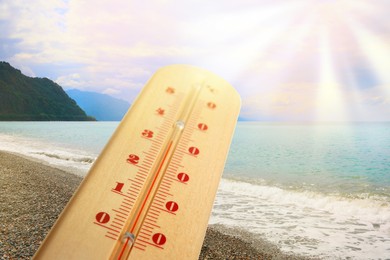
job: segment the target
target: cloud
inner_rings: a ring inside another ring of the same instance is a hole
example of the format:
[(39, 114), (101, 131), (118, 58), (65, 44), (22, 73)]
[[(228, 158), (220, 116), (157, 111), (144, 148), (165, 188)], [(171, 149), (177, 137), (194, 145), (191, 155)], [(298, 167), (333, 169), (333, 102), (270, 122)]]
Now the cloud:
[(82, 81), (81, 76), (77, 73), (72, 73), (74, 74), (60, 76), (56, 79), (56, 83), (66, 88), (71, 88), (84, 86), (83, 85), (86, 83)]
[(114, 95), (119, 94), (122, 92), (116, 89), (110, 88), (106, 88), (108, 89), (105, 89), (102, 93), (110, 95)]
[[(167, 0), (137, 1), (110, 1), (42, 0), (32, 1), (27, 4), (21, 0), (1, 2), (0, 7), (0, 59), (7, 61), (31, 75), (50, 78), (67, 88), (74, 88), (107, 93), (132, 101), (135, 95), (157, 69), (162, 66), (175, 63), (187, 63), (208, 69), (223, 77), (238, 89), (243, 98), (243, 115), (254, 118), (279, 118), (285, 120), (311, 120), (317, 105), (321, 66), (321, 43), (327, 34), (335, 82), (347, 109), (354, 111), (355, 107), (374, 110), (373, 106), (364, 105), (360, 97), (366, 95), (367, 101), (374, 96), (364, 90), (382, 86), (382, 94), (376, 95), (386, 101), (389, 96), (387, 71), (390, 36), (387, 13), (389, 3), (383, 0), (373, 2), (366, 0), (359, 1), (345, 0), (341, 1), (233, 0), (199, 1), (193, 0), (182, 2)], [(387, 113), (390, 117), (388, 107), (383, 106)], [(355, 24), (362, 25), (356, 30)], [(351, 116), (360, 117), (354, 112)]]
[[(9, 61), (14, 65), (19, 67), (23, 66), (32, 68), (29, 75), (46, 76), (67, 88), (74, 87), (84, 89), (89, 88), (96, 91), (113, 87), (117, 89), (126, 88), (140, 88), (157, 68), (168, 63), (173, 62), (192, 55), (197, 51), (189, 46), (177, 44), (176, 30), (177, 24), (171, 15), (171, 11), (161, 12), (166, 3), (157, 1), (154, 6), (137, 2), (121, 1), (114, 4), (100, 1), (34, 1), (26, 5), (21, 1), (11, 1), (3, 4), (1, 9), (6, 21), (7, 34), (5, 38), (15, 43), (13, 52), (9, 51), (7, 45), (1, 42), (3, 52), (0, 58)], [(33, 70), (38, 67), (45, 67), (44, 74)]]
[(23, 65), (22, 64), (19, 68), (24, 75), (31, 77), (36, 77), (36, 76), (32, 69), (29, 67)]
[[(378, 86), (374, 88), (369, 89), (365, 89), (361, 94), (359, 100), (362, 104), (365, 104), (371, 106), (378, 107), (382, 109), (387, 107), (389, 110), (390, 106), (390, 97), (387, 97), (383, 91), (383, 89), (389, 89), (390, 85), (386, 85), (388, 86)], [(386, 111), (388, 110), (383, 110)]]
[(354, 115), (354, 119), (358, 121), (389, 121), (390, 101), (390, 97), (386, 95), (386, 91), (383, 89), (389, 89), (390, 85), (377, 85), (379, 86), (364, 89), (360, 90), (352, 89), (347, 93), (346, 97), (351, 103), (349, 106), (351, 111)]
[[(353, 121), (388, 121), (390, 108), (390, 98), (384, 93), (383, 89), (390, 87), (390, 86), (378, 86), (370, 88), (360, 89), (344, 88), (338, 85), (340, 97), (342, 97), (341, 107), (333, 107), (337, 105), (332, 102), (332, 97), (329, 97), (328, 103), (331, 113), (325, 114), (319, 117), (318, 112), (324, 109), (323, 104), (314, 98), (318, 96), (319, 86), (308, 83), (287, 83), (289, 84), (279, 85), (278, 88), (259, 90), (251, 95), (243, 97), (242, 117), (254, 120), (289, 121), (338, 121), (342, 120)], [(345, 118), (343, 113), (352, 116)]]
[(255, 119), (270, 118), (274, 120), (290, 120), (299, 121), (304, 120), (304, 121), (313, 119), (316, 106), (315, 100), (312, 98), (316, 89), (313, 85), (306, 83), (297, 83), (293, 84), (279, 85), (277, 90), (274, 89), (261, 91), (254, 95), (243, 97), (243, 104), (242, 113), (243, 117)]

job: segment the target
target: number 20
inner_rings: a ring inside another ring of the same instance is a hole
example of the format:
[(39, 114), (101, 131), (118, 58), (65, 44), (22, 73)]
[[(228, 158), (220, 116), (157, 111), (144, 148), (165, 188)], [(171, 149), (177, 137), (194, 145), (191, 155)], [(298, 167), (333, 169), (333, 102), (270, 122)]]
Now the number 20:
[(130, 154), (126, 160), (128, 163), (133, 164), (138, 164), (140, 158), (139, 157), (139, 156), (132, 154)]

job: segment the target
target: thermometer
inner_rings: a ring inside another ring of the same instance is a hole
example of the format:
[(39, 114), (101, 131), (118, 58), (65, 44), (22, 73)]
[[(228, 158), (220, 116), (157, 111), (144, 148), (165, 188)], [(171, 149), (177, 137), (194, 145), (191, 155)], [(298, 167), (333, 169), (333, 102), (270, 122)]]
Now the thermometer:
[(240, 96), (226, 81), (206, 70), (186, 65), (171, 65), (158, 70), (147, 83), (94, 164), (87, 175), (34, 256), (35, 259), (197, 259), (201, 249), (213, 203), (227, 156), (240, 108)]

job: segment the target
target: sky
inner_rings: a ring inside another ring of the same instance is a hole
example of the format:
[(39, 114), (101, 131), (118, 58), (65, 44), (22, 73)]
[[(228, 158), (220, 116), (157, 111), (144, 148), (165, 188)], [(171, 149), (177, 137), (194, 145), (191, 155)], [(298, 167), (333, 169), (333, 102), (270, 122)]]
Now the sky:
[(141, 1), (125, 0), (108, 1), (94, 0), (0, 0), (0, 60), (8, 62), (28, 76), (50, 78), (66, 89), (74, 88), (108, 94), (132, 102), (143, 86), (159, 67), (172, 64), (189, 64), (207, 69), (222, 77), (238, 90), (242, 99), (241, 119), (285, 122), (306, 121), (347, 121), (390, 121), (390, 0), (181, 0), (145, 0)]

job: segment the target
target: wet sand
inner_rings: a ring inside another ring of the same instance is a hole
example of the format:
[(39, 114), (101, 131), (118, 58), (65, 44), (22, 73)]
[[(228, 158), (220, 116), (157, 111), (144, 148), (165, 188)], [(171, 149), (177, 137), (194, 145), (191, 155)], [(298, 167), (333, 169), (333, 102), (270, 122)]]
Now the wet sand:
[[(34, 254), (66, 204), (82, 180), (80, 177), (25, 158), (4, 152), (0, 152), (0, 259), (30, 259)], [(303, 259), (302, 257), (284, 254), (275, 246), (242, 230), (230, 229), (217, 225), (209, 226), (199, 259)]]

